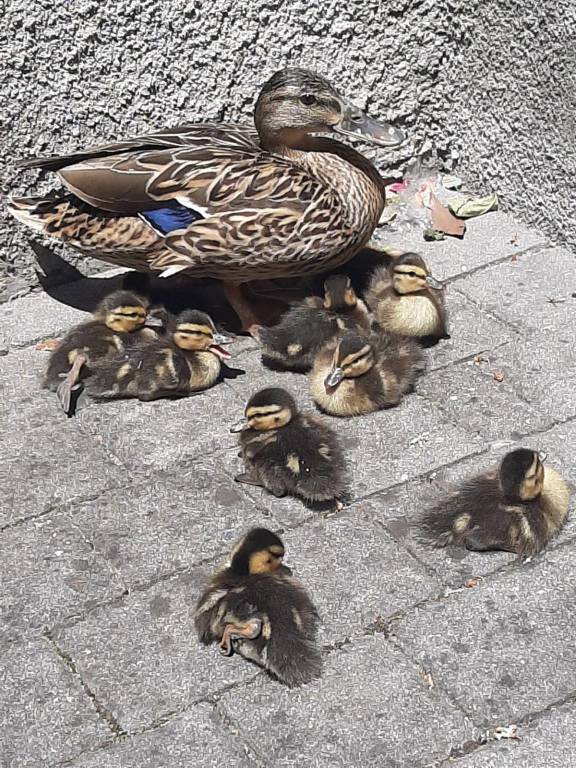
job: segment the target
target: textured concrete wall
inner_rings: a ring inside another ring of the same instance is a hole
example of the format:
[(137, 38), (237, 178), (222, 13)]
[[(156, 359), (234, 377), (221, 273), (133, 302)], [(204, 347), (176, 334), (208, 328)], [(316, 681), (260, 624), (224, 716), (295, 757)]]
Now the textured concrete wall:
[[(189, 120), (208, 118), (248, 121), (259, 84), (284, 64), (309, 66), (329, 76), (341, 90), (376, 116), (396, 119), (415, 138), (411, 153), (419, 154), (432, 144), (449, 167), (456, 162), (479, 189), (495, 188), (503, 194), (503, 203), (528, 222), (542, 227), (551, 237), (576, 242), (576, 225), (570, 207), (575, 174), (574, 141), (576, 3), (572, 0), (483, 1), (433, 0), (326, 0), (317, 4), (306, 0), (251, 2), (244, 0), (138, 0), (10, 0), (0, 30), (1, 73), (2, 192), (27, 190), (37, 179), (36, 173), (17, 174), (12, 161), (31, 155), (65, 151)], [(2, 214), (0, 221), (2, 270), (14, 289), (34, 279), (24, 229)], [(402, 166), (410, 151), (398, 156), (376, 153), (377, 164)]]

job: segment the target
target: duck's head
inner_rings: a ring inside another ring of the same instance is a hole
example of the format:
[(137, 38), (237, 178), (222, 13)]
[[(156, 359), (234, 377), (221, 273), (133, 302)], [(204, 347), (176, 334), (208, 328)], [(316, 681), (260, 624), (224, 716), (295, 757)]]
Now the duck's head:
[(292, 396), (285, 390), (281, 388), (265, 388), (254, 394), (246, 405), (244, 417), (230, 428), (230, 432), (240, 432), (246, 429), (253, 429), (257, 431), (267, 431), (281, 428), (287, 425), (297, 413), (297, 406)]
[(282, 540), (275, 534), (266, 528), (253, 528), (236, 544), (231, 553), (230, 564), (230, 569), (239, 575), (245, 575), (274, 573), (281, 568), (285, 550)]
[(173, 333), (173, 341), (179, 348), (185, 351), (208, 351), (223, 359), (230, 359), (230, 354), (219, 345), (231, 342), (230, 338), (218, 333), (210, 316), (197, 310), (186, 310), (177, 316)]
[(303, 146), (308, 134), (333, 131), (385, 147), (398, 146), (404, 139), (403, 133), (389, 124), (381, 123), (369, 117), (360, 109), (346, 99), (323, 77), (306, 69), (298, 68), (287, 68), (276, 73), (265, 83), (259, 95), (255, 109), (255, 124), (264, 146), (284, 145), (289, 146)]
[(443, 290), (444, 284), (433, 277), (423, 259), (417, 253), (406, 253), (394, 260), (390, 268), (392, 273), (393, 286), (395, 291), (399, 294), (404, 295), (420, 292), (431, 288), (437, 290)]
[(128, 333), (136, 331), (149, 323), (148, 313), (149, 303), (146, 298), (131, 291), (116, 291), (106, 297), (98, 304), (94, 316), (104, 322), (108, 328), (117, 333)]
[(342, 311), (354, 309), (357, 306), (358, 298), (352, 286), (350, 278), (344, 275), (333, 275), (328, 277), (324, 284), (324, 307), (329, 310), (336, 311)]
[(501, 487), (507, 499), (511, 501), (527, 501), (535, 499), (541, 494), (544, 481), (544, 466), (545, 454), (530, 449), (520, 448), (506, 454), (501, 463), (499, 475)]
[(331, 392), (345, 379), (351, 379), (359, 377), (369, 372), (374, 365), (375, 361), (374, 349), (366, 338), (351, 332), (345, 334), (340, 341), (334, 353), (331, 370), (324, 382), (327, 393)]

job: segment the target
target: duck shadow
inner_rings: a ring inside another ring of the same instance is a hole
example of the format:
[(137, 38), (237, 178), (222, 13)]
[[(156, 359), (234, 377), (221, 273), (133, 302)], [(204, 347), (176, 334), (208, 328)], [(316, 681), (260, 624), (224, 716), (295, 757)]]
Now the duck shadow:
[[(37, 262), (36, 274), (40, 285), (46, 294), (62, 304), (87, 312), (93, 312), (99, 302), (113, 291), (129, 287), (126, 281), (133, 282), (133, 271), (107, 277), (87, 276), (53, 250), (36, 241), (29, 241)], [(163, 305), (170, 313), (177, 314), (187, 309), (197, 309), (208, 313), (217, 325), (236, 333), (240, 332), (238, 318), (226, 299), (219, 281), (175, 275), (164, 279), (154, 274), (147, 274), (148, 289), (152, 303)], [(356, 292), (361, 296), (366, 290), (371, 274), (376, 267), (390, 265), (391, 257), (380, 251), (366, 247), (349, 262), (336, 268), (303, 280), (299, 278), (274, 281), (274, 287), (278, 294), (289, 292), (293, 301), (312, 295), (323, 295), (323, 281), (331, 274), (345, 274), (349, 276)], [(259, 283), (255, 282), (250, 285), (257, 287)]]

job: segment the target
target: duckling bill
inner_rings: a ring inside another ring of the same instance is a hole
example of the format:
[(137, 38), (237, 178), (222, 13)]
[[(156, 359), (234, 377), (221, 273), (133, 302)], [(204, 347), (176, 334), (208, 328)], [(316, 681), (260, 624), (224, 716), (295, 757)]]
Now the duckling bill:
[(207, 588), (198, 601), (195, 611), (195, 626), (200, 642), (205, 645), (218, 643), (221, 654), (228, 657), (235, 653), (265, 669), (273, 676), (289, 687), (302, 686), (321, 675), (321, 654), (315, 640), (319, 621), (318, 612), (301, 583), (289, 574), (282, 564), (285, 550), (282, 540), (275, 533), (263, 528), (255, 528), (248, 532), (232, 551), (228, 565), (213, 576)]
[(421, 520), (421, 527), (437, 546), (460, 545), (474, 551), (502, 550), (516, 553), (522, 559), (539, 553), (559, 531), (567, 517), (570, 493), (568, 485), (557, 471), (544, 464), (544, 456), (535, 450), (520, 448), (506, 454), (498, 468), (487, 471), (466, 481), (451, 495), (437, 503)]
[(444, 284), (433, 277), (422, 257), (414, 253), (404, 253), (396, 258), (388, 267), (379, 267), (373, 273), (365, 299), (373, 312), (375, 320), (384, 331), (416, 338), (428, 347), (443, 338), (449, 338), (447, 327), (447, 313), (444, 295)]
[(261, 343), (263, 361), (288, 370), (305, 371), (310, 369), (317, 354), (324, 345), (347, 329), (369, 334), (371, 321), (367, 307), (354, 291), (350, 278), (344, 275), (332, 275), (324, 282), (324, 297), (310, 297), (287, 311), (282, 317), (279, 323), (272, 327), (255, 326), (251, 332)]
[(263, 487), (278, 498), (288, 494), (298, 496), (312, 503), (317, 502), (333, 501), (337, 508), (341, 507), (341, 498), (346, 494), (347, 474), (345, 461), (337, 436), (318, 417), (300, 413), (293, 397), (285, 390), (278, 388), (267, 388), (256, 393), (247, 404), (244, 418), (230, 429), (234, 432), (240, 432), (241, 455), (245, 465), (245, 472), (235, 478), (237, 482)]
[(158, 324), (155, 318), (148, 315), (149, 303), (147, 299), (129, 291), (115, 291), (99, 303), (91, 320), (74, 328), (66, 334), (58, 348), (54, 350), (49, 359), (44, 379), (43, 387), (57, 392), (62, 407), (69, 416), (73, 411), (73, 393), (78, 394), (84, 379), (91, 373), (98, 362), (125, 350), (131, 343), (150, 339), (148, 326), (154, 326)]
[(218, 333), (211, 318), (207, 314), (194, 310), (187, 310), (178, 316), (166, 338), (161, 338), (152, 343), (135, 345), (124, 353), (100, 363), (95, 370), (86, 388), (87, 393), (95, 399), (136, 398), (145, 401), (166, 397), (183, 396), (210, 388), (219, 380), (221, 373), (221, 360), (228, 359), (231, 355), (220, 346), (229, 343), (231, 339)]

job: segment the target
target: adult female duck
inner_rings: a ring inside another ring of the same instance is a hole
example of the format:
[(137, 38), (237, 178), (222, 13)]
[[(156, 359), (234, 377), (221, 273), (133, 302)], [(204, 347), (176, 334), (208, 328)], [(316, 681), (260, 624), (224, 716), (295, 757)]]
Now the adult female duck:
[(375, 167), (362, 155), (338, 141), (311, 135), (331, 130), (387, 147), (398, 145), (404, 136), (396, 129), (371, 119), (341, 96), (325, 78), (304, 69), (285, 69), (275, 74), (262, 88), (255, 107), (255, 131), (252, 127), (210, 123), (190, 124), (130, 140), (93, 148), (67, 156), (25, 161), (21, 167), (54, 170), (69, 192), (40, 198), (12, 198), (9, 208), (16, 218), (37, 230), (62, 240), (87, 255), (115, 264), (169, 275), (182, 271), (197, 277), (208, 277), (223, 281), (225, 293), (246, 329), (258, 319), (239, 288), (242, 283), (318, 273), (346, 262), (368, 241), (380, 217), (385, 201), (383, 182)]

